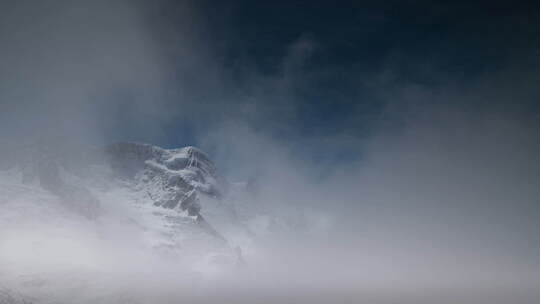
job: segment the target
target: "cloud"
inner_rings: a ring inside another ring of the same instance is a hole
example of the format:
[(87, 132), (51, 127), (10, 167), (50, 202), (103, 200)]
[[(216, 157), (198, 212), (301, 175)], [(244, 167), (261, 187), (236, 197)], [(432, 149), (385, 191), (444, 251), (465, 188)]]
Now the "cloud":
[(167, 2), (120, 1), (54, 1), (46, 3), (37, 3), (29, 1), (2, 1), (0, 42), (3, 46), (0, 54), (1, 80), (0, 110), (3, 138), (25, 138), (30, 140), (59, 137), (71, 140), (101, 142), (124, 138), (159, 141), (163, 128), (173, 121), (188, 117), (197, 109), (204, 92), (211, 92), (217, 85), (211, 80), (213, 72), (206, 68), (210, 61), (204, 53), (199, 34), (195, 29), (199, 23), (196, 10), (186, 1), (175, 3), (176, 15), (181, 24), (171, 24), (165, 10)]
[[(217, 41), (215, 31), (194, 2), (91, 1), (57, 1), (49, 2), (3, 1), (0, 7), (0, 131), (3, 140), (50, 140), (58, 138), (96, 144), (119, 139), (176, 145), (185, 144), (184, 129), (212, 156), (218, 167), (232, 180), (256, 179), (263, 187), (252, 203), (277, 209), (279, 214), (327, 220), (331, 229), (323, 233), (280, 235), (264, 244), (268, 254), (254, 269), (265, 274), (262, 282), (285, 278), (294, 269), (294, 284), (304, 284), (310, 276), (308, 270), (318, 269), (350, 285), (376, 282), (391, 290), (397, 282), (416, 287), (468, 284), (481, 288), (516, 283), (515, 276), (535, 274), (540, 247), (533, 241), (538, 228), (538, 139), (538, 91), (537, 51), (516, 52), (511, 61), (462, 78), (423, 58), (413, 60), (397, 50), (380, 66), (313, 69), (326, 46), (313, 35), (301, 35), (288, 42), (275, 68), (268, 72), (258, 66), (255, 58), (238, 56), (233, 64), (227, 60), (229, 50)], [(420, 67), (432, 82), (419, 81), (410, 75), (410, 66)], [(334, 93), (318, 96), (321, 85)], [(344, 85), (328, 84), (327, 79), (339, 79)], [(327, 277), (313, 283), (320, 288)]]
[(1, 110), (4, 135), (42, 137), (54, 135), (97, 136), (94, 132), (100, 128), (98, 121), (114, 106), (107, 107), (110, 99), (104, 100), (117, 90), (135, 88), (141, 91), (155, 86), (164, 75), (157, 64), (150, 41), (144, 33), (143, 21), (137, 7), (124, 2), (105, 2), (55, 1), (48, 3), (39, 3), (23, 1), (3, 2), (0, 39), (3, 46), (0, 60), (2, 67), (0, 76), (2, 81)]

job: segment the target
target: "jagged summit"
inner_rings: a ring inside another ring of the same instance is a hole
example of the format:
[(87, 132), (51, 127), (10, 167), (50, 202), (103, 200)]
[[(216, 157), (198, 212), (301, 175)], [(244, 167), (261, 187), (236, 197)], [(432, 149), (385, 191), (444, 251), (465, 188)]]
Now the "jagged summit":
[[(242, 260), (240, 248), (248, 252), (258, 233), (262, 234), (283, 222), (272, 215), (261, 204), (252, 204), (253, 196), (237, 184), (230, 183), (222, 177), (209, 157), (199, 149), (191, 146), (174, 149), (165, 149), (144, 143), (120, 142), (102, 148), (47, 145), (28, 145), (5, 158), (0, 169), (0, 236), (11, 249), (0, 256), (0, 265), (11, 265), (0, 270), (0, 282), (3, 274), (20, 278), (20, 283), (30, 287), (33, 279), (43, 276), (42, 270), (29, 268), (22, 275), (20, 270), (33, 263), (19, 257), (20, 253), (26, 253), (36, 265), (49, 264), (51, 258), (63, 265), (70, 261), (74, 262), (72, 274), (88, 268), (91, 273), (107, 272), (110, 265), (102, 265), (102, 261), (111, 261), (115, 266), (118, 253), (128, 258), (126, 263), (146, 263), (184, 268), (197, 274), (209, 274), (236, 265)], [(11, 299), (17, 295), (8, 290), (3, 293), (2, 287), (20, 286), (17, 280), (13, 285), (0, 283), (0, 303), (3, 297)], [(86, 275), (83, 270), (80, 281), (70, 280), (64, 284), (69, 287), (78, 282), (85, 285)], [(24, 289), (30, 294), (38, 294), (40, 287)], [(42, 248), (39, 255), (34, 255), (28, 244), (36, 248)], [(55, 280), (51, 278), (49, 285), (53, 289)], [(99, 262), (86, 264), (89, 260)]]
[(223, 196), (226, 191), (226, 183), (224, 179), (218, 176), (214, 165), (205, 153), (198, 149), (191, 146), (175, 149), (165, 149), (147, 144), (130, 142), (121, 142), (108, 146), (106, 150), (111, 166), (117, 175), (134, 180), (139, 188), (144, 188), (156, 205), (171, 209), (178, 208), (186, 210), (192, 215), (197, 215), (201, 207), (198, 201), (198, 192), (212, 197), (219, 198)]
[[(15, 178), (14, 182), (20, 182), (25, 185), (35, 185), (55, 195), (67, 206), (90, 218), (96, 218), (100, 203), (96, 197), (106, 188), (111, 188), (118, 181), (122, 181), (132, 189), (144, 194), (145, 200), (156, 206), (186, 212), (202, 221), (200, 195), (220, 201), (226, 194), (229, 186), (225, 179), (218, 175), (215, 165), (204, 152), (193, 146), (171, 149), (166, 149), (145, 143), (131, 142), (117, 142), (100, 149), (81, 147), (74, 149), (48, 144), (28, 144), (16, 154), (10, 152), (12, 156), (0, 170), (9, 170)], [(106, 187), (95, 188), (96, 181)]]
[(106, 148), (106, 153), (110, 156), (111, 164), (117, 172), (128, 176), (137, 173), (137, 171), (146, 165), (151, 161), (157, 164), (165, 166), (167, 170), (175, 171), (186, 170), (192, 170), (200, 173), (197, 177), (200, 181), (204, 180), (203, 175), (214, 175), (216, 170), (214, 165), (207, 155), (198, 148), (190, 146), (182, 148), (172, 149), (165, 149), (155, 146), (143, 143), (131, 142), (119, 142), (111, 145)]
[[(171, 149), (166, 149), (149, 144), (133, 142), (118, 142), (102, 148), (58, 146), (53, 144), (39, 144), (27, 145), (17, 153), (11, 153), (12, 157), (6, 160), (7, 165), (0, 167), (0, 194), (4, 192), (8, 194), (4, 200), (9, 202), (14, 201), (16, 197), (23, 197), (30, 205), (42, 208), (47, 204), (56, 204), (75, 214), (99, 220), (121, 201), (127, 217), (131, 212), (140, 213), (141, 219), (135, 221), (144, 227), (146, 219), (155, 217), (148, 231), (166, 229), (169, 236), (154, 238), (153, 242), (175, 247), (182, 243), (186, 244), (186, 235), (199, 235), (195, 239), (205, 238), (223, 240), (231, 244), (238, 244), (237, 240), (241, 239), (245, 242), (250, 232), (246, 225), (248, 218), (244, 201), (242, 201), (238, 186), (228, 183), (226, 179), (220, 176), (216, 167), (207, 154), (193, 146)], [(50, 195), (46, 204), (41, 197), (30, 195), (37, 192)], [(33, 189), (32, 192), (21, 193), (18, 189)]]

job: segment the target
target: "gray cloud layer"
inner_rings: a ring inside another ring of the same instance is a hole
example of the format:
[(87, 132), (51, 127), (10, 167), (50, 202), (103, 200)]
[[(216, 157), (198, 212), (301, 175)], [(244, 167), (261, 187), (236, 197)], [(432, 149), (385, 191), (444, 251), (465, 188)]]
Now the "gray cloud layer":
[[(444, 275), (460, 267), (470, 267), (479, 278), (469, 276), (466, 270), (453, 272), (454, 279), (470, 283), (504, 281), (503, 271), (515, 277), (537, 272), (540, 249), (535, 237), (538, 227), (539, 136), (538, 113), (535, 104), (540, 95), (536, 82), (538, 78), (538, 53), (535, 49), (518, 52), (511, 61), (476, 78), (456, 79), (425, 62), (417, 63), (444, 84), (434, 86), (403, 79), (393, 56), (376, 73), (357, 71), (347, 76), (358, 79), (358, 86), (369, 90), (371, 98), (381, 100), (381, 110), (370, 112), (359, 106), (365, 100), (350, 100), (350, 114), (333, 120), (329, 127), (312, 126), (307, 121), (299, 131), (300, 112), (307, 110), (298, 97), (299, 88), (315, 88), (317, 81), (334, 74), (306, 69), (305, 64), (322, 46), (310, 35), (301, 36), (290, 45), (275, 73), (263, 73), (247, 60), (231, 66), (224, 63), (218, 32), (210, 28), (198, 6), (189, 2), (180, 3), (131, 1), (3, 1), (0, 8), (0, 135), (3, 141), (67, 140), (95, 144), (121, 139), (146, 141), (168, 145), (179, 144), (186, 135), (212, 154), (220, 168), (233, 179), (257, 177), (266, 187), (259, 196), (260, 203), (315, 208), (331, 217), (335, 230), (328, 239), (344, 239), (343, 243), (320, 240), (302, 245), (328, 249), (313, 260), (348, 259), (351, 267), (373, 267), (371, 271), (390, 271), (387, 263), (395, 266), (401, 280), (411, 274), (421, 284), (428, 280), (454, 283)], [(291, 258), (282, 249), (273, 248), (281, 259)], [(291, 252), (303, 252), (298, 244)]]

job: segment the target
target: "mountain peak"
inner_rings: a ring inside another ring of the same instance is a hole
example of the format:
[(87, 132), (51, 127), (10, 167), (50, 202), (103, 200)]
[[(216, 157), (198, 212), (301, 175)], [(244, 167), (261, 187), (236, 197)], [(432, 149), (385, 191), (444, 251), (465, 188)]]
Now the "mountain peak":
[(206, 154), (196, 147), (190, 146), (172, 149), (166, 149), (144, 143), (126, 142), (119, 142), (106, 147), (106, 153), (109, 157), (111, 166), (116, 174), (121, 177), (135, 180), (138, 186), (145, 188), (149, 196), (154, 200), (154, 204), (172, 209), (179, 208), (186, 210), (193, 215), (197, 215), (201, 207), (198, 202), (197, 193), (201, 193), (213, 197), (222, 197), (227, 188), (224, 179), (217, 175), (216, 169), (213, 163)]

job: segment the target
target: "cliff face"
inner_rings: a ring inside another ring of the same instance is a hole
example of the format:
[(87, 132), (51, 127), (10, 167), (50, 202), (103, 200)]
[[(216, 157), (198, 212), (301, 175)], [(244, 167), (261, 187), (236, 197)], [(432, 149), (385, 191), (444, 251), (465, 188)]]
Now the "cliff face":
[(106, 150), (112, 168), (116, 176), (128, 180), (132, 180), (138, 188), (143, 188), (154, 202), (155, 205), (170, 209), (177, 209), (188, 212), (192, 216), (199, 215), (201, 208), (198, 195), (201, 193), (219, 200), (226, 192), (227, 186), (226, 181), (217, 175), (215, 167), (206, 154), (194, 147), (189, 147), (168, 150), (146, 144), (132, 143), (118, 143), (110, 146)]
[(226, 240), (203, 216), (201, 212), (202, 206), (200, 200), (201, 195), (214, 200), (222, 200), (227, 193), (228, 183), (218, 175), (215, 166), (206, 154), (200, 150), (192, 146), (176, 149), (165, 149), (147, 144), (123, 142), (114, 144), (106, 148), (106, 154), (115, 176), (128, 182), (138, 191), (144, 192), (155, 206), (187, 213), (188, 216), (194, 217), (199, 227), (207, 233), (221, 240)]
[[(53, 195), (64, 208), (90, 219), (98, 219), (110, 206), (111, 193), (122, 192), (121, 197), (115, 196), (115, 200), (129, 202), (128, 209), (152, 206), (154, 211), (145, 211), (159, 215), (160, 226), (168, 227), (169, 235), (177, 236), (197, 230), (203, 234), (223, 242), (225, 238), (203, 215), (205, 210), (201, 200), (209, 202), (208, 208), (213, 208), (212, 215), (217, 208), (220, 214), (235, 214), (234, 206), (220, 203), (226, 201), (230, 186), (226, 180), (218, 175), (215, 165), (204, 152), (194, 147), (187, 147), (175, 149), (165, 149), (147, 144), (140, 143), (120, 142), (101, 149), (87, 149), (69, 150), (57, 146), (43, 145), (25, 146), (5, 157), (0, 170), (0, 187), (12, 189), (15, 183), (25, 187), (34, 187)], [(165, 241), (161, 237), (161, 243), (177, 244), (183, 238), (179, 237), (174, 240)], [(223, 221), (231, 221), (234, 226), (240, 223), (235, 217), (228, 217)], [(7, 185), (1, 183), (7, 176), (12, 176)]]
[[(44, 299), (46, 303), (72, 303), (72, 299), (61, 298), (75, 290), (85, 290), (91, 287), (98, 295), (80, 303), (98, 303), (102, 299), (119, 291), (106, 288), (131, 279), (147, 279), (151, 282), (176, 281), (180, 275), (186, 276), (189, 283), (194, 278), (214, 275), (243, 264), (242, 252), (248, 254), (254, 252), (256, 237), (284, 224), (280, 219), (285, 212), (274, 217), (263, 204), (255, 203), (256, 197), (244, 183), (230, 183), (218, 173), (215, 165), (205, 153), (194, 147), (167, 149), (141, 143), (116, 143), (104, 148), (87, 148), (67, 149), (58, 146), (46, 147), (28, 146), (0, 158), (0, 286), (0, 302), (17, 303), (19, 293), (31, 299)], [(137, 289), (126, 283), (130, 292)]]
[[(231, 185), (218, 174), (216, 167), (205, 153), (196, 148), (163, 149), (152, 145), (136, 143), (116, 143), (104, 148), (82, 148), (71, 150), (56, 146), (28, 146), (11, 153), (0, 161), (0, 262), (0, 302), (15, 299), (12, 293), (3, 293), (1, 288), (22, 287), (23, 294), (38, 295), (43, 288), (53, 290), (87, 284), (87, 281), (101, 281), (93, 277), (97, 273), (107, 273), (111, 267), (123, 267), (117, 274), (124, 275), (124, 269), (141, 269), (153, 275), (155, 265), (168, 269), (182, 268), (181, 272), (200, 275), (228, 267), (234, 267), (240, 257), (235, 248), (244, 244), (237, 241), (239, 235), (244, 241), (251, 236), (245, 222), (236, 215), (234, 200), (230, 195)], [(56, 277), (61, 277), (66, 273), (77, 275), (75, 279), (56, 283)], [(31, 282), (43, 279), (43, 285), (35, 286)], [(118, 256), (125, 257), (126, 261), (117, 260)], [(4, 281), (8, 277), (12, 282)]]

